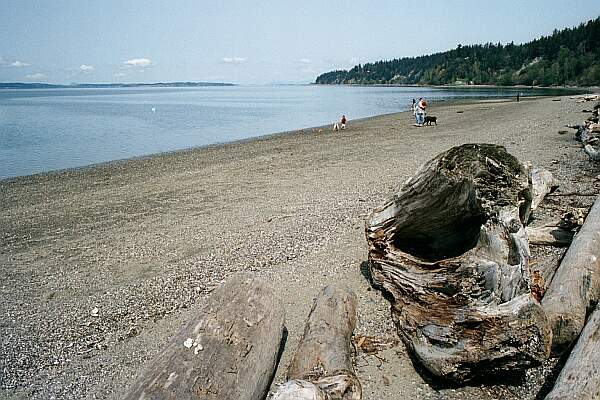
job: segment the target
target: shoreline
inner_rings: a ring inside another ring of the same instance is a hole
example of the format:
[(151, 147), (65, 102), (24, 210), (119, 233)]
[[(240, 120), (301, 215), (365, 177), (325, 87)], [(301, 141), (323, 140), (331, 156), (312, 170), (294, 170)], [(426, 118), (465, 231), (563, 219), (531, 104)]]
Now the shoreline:
[[(416, 128), (410, 111), (351, 121), (346, 130), (333, 133), (330, 129), (310, 128), (229, 143), (154, 155), (96, 166), (0, 180), (0, 256), (1, 304), (0, 343), (2, 347), (0, 397), (8, 399), (87, 398), (116, 399), (132, 381), (136, 372), (162, 348), (216, 286), (236, 272), (249, 271), (273, 283), (279, 304), (285, 309), (288, 337), (272, 387), (283, 381), (286, 368), (302, 334), (314, 297), (327, 284), (346, 286), (359, 296), (356, 335), (397, 339), (386, 298), (368, 282), (364, 217), (391, 197), (420, 166), (437, 154), (459, 144), (481, 142), (501, 144), (521, 161), (548, 168), (556, 177), (563, 193), (600, 191), (600, 166), (591, 162), (570, 134), (558, 135), (566, 124), (581, 122), (583, 106), (563, 95), (559, 103), (554, 97), (464, 104), (435, 103), (430, 112), (438, 117), (438, 126)], [(522, 381), (447, 388), (416, 371), (403, 344), (374, 355), (359, 353), (357, 369), (365, 399), (398, 398), (458, 400), (535, 399), (552, 376), (556, 358), (527, 371)], [(565, 207), (587, 207), (593, 198), (557, 197), (535, 217), (554, 220)], [(538, 263), (557, 262), (564, 250), (537, 247), (531, 253)]]
[[(24, 179), (37, 179), (42, 180), (46, 177), (68, 174), (81, 173), (98, 168), (106, 168), (117, 167), (122, 164), (157, 157), (172, 156), (178, 153), (184, 153), (200, 151), (211, 148), (232, 145), (238, 145), (254, 141), (258, 141), (267, 140), (281, 136), (297, 134), (316, 133), (321, 128), (324, 133), (331, 132), (331, 124), (324, 125), (313, 126), (290, 130), (264, 134), (257, 136), (239, 139), (227, 142), (221, 142), (172, 150), (120, 159), (111, 160), (87, 165), (44, 171), (32, 174), (0, 178), (0, 185), (14, 181)], [(473, 98), (443, 100), (434, 102), (434, 109), (446, 106), (482, 104), (511, 102), (512, 97), (500, 97), (481, 98), (471, 99)], [(387, 113), (355, 119), (348, 121), (351, 123), (362, 123), (367, 121), (385, 117), (397, 115), (399, 116), (412, 111), (409, 110)], [(527, 96), (521, 100), (526, 101), (525, 99), (533, 99), (549, 97), (552, 96)]]
[(563, 95), (581, 94), (590, 93), (598, 89), (598, 87), (560, 86), (535, 86), (517, 85), (509, 86), (487, 85), (470, 85), (466, 84), (460, 85), (453, 84), (443, 85), (430, 85), (408, 84), (378, 84), (332, 83), (318, 83), (314, 82), (310, 85), (333, 86), (350, 86), (373, 87), (397, 87), (420, 88), (439, 88), (446, 89), (450, 88), (463, 89), (467, 89), (471, 88), (476, 89), (513, 89), (517, 90), (522, 89), (547, 90), (572, 91), (579, 91), (579, 93), (566, 93)]

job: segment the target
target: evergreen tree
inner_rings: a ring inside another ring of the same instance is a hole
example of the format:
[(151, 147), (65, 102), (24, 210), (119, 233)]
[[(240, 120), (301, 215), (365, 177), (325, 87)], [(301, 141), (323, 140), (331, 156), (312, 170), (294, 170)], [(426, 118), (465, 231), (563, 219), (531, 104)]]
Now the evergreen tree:
[(575, 27), (555, 31), (549, 36), (543, 36), (528, 43), (516, 45), (512, 42), (506, 45), (489, 43), (481, 45), (466, 45), (458, 44), (456, 48), (445, 52), (416, 57), (410, 57), (357, 65), (349, 70), (338, 70), (325, 73), (316, 78), (316, 84), (414, 84), (437, 85), (453, 84), (536, 85), (548, 86), (565, 85), (578, 85), (583, 86), (600, 85), (600, 47), (594, 44), (600, 43), (600, 17)]

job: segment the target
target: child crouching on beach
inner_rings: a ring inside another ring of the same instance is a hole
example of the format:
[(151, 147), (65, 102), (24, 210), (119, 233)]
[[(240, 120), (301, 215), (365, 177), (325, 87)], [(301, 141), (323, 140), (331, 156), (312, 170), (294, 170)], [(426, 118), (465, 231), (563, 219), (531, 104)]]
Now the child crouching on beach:
[(342, 115), (340, 122), (336, 122), (333, 127), (333, 131), (337, 131), (341, 129), (344, 130), (346, 127), (347, 120), (345, 116), (346, 115)]

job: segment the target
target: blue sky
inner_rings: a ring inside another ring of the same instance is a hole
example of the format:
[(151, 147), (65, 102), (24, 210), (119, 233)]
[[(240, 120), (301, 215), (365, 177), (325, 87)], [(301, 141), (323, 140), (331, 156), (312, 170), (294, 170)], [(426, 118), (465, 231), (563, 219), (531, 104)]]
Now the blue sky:
[(259, 84), (277, 82), (312, 82), (318, 74), (337, 68), (348, 68), (358, 63), (425, 54), (454, 48), (458, 44), (494, 42), (525, 42), (550, 33), (556, 28), (571, 27), (600, 15), (600, 0), (489, 1), (485, 0), (374, 1), (280, 0), (267, 1), (237, 0), (206, 1), (194, 0), (169, 1), (147, 0), (0, 0), (0, 81), (67, 83), (82, 82), (222, 81), (246, 84)]

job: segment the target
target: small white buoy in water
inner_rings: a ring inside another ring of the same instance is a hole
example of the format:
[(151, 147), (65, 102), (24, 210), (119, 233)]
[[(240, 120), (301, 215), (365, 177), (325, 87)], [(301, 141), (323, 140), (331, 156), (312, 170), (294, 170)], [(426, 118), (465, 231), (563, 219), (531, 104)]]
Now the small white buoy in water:
[(153, 108), (151, 109), (154, 114), (156, 112), (156, 108), (155, 107), (151, 107)]

